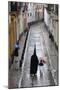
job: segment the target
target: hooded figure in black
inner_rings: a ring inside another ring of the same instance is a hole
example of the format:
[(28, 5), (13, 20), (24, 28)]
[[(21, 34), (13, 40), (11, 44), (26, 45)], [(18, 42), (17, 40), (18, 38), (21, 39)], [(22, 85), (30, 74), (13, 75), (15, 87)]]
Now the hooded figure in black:
[(34, 76), (37, 72), (38, 64), (38, 58), (36, 54), (36, 44), (34, 47), (34, 52), (32, 56), (31, 56), (30, 69), (30, 74), (34, 74)]

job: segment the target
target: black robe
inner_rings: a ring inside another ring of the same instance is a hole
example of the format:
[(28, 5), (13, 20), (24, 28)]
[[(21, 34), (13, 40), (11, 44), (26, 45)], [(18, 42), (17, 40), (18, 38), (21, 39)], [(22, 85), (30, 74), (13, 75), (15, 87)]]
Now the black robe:
[(14, 55), (14, 56), (18, 56), (18, 48), (15, 48)]
[(37, 73), (38, 63), (38, 58), (36, 54), (33, 54), (31, 57), (30, 70), (30, 74), (36, 74)]

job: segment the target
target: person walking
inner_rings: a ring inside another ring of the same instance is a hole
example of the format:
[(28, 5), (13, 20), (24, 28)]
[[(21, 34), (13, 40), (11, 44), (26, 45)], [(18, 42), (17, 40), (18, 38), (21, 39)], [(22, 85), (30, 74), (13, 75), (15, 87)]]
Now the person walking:
[(39, 64), (40, 71), (40, 75), (43, 76), (44, 75), (45, 67), (44, 67), (46, 63), (46, 60), (42, 59), (44, 58), (41, 58)]
[(30, 74), (32, 75), (36, 75), (38, 66), (38, 58), (36, 54), (36, 44), (34, 47), (34, 52), (32, 56), (31, 56), (30, 69)]
[(16, 56), (18, 56), (19, 45), (19, 41), (17, 41), (15, 45), (14, 56), (18, 57)]
[(18, 53), (19, 55), (18, 51), (20, 47), (19, 46), (19, 41), (17, 41), (15, 45), (14, 56), (14, 69), (17, 70), (19, 69), (19, 58)]

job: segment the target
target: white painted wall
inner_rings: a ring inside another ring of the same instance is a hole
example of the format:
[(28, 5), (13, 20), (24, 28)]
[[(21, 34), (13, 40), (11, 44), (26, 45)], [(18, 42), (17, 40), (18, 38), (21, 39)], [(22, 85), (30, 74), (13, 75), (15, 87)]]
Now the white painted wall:
[(48, 13), (46, 9), (44, 9), (44, 21), (49, 30), (52, 34), (54, 36), (54, 40), (56, 43), (58, 47), (58, 42), (59, 44), (58, 40), (59, 36), (58, 38), (59, 34), (59, 28), (58, 21), (54, 21), (53, 18), (54, 17), (51, 17), (49, 13)]
[(19, 29), (20, 33), (21, 34), (24, 30), (24, 23), (23, 18), (24, 20), (22, 13), (21, 13), (19, 17), (20, 19), (20, 31)]
[(58, 47), (59, 41), (58, 43), (59, 39), (58, 41), (59, 35), (59, 28), (58, 21), (54, 21), (53, 24), (54, 24), (53, 31), (54, 35), (53, 33), (54, 37), (54, 39)]
[(46, 9), (44, 7), (44, 21), (47, 26), (49, 26), (49, 18), (50, 18), (49, 14), (48, 14)]
[[(34, 4), (33, 3), (29, 3), (28, 6), (28, 14), (29, 14), (28, 18), (28, 22), (32, 22), (40, 20), (44, 19), (43, 18), (43, 5), (41, 5), (39, 4), (41, 8), (40, 10), (39, 17), (38, 16), (38, 12), (36, 12), (36, 10), (33, 6)], [(32, 15), (30, 17), (30, 12)]]
[(24, 23), (23, 18), (24, 20), (22, 13), (22, 11), (17, 18), (16, 20), (17, 24), (17, 41), (19, 39), (19, 35), (24, 31)]
[[(29, 13), (28, 20), (26, 21), (30, 22), (35, 21), (35, 9), (33, 7), (33, 3), (29, 3), (28, 6), (28, 15)], [(31, 12), (31, 17), (30, 15)]]

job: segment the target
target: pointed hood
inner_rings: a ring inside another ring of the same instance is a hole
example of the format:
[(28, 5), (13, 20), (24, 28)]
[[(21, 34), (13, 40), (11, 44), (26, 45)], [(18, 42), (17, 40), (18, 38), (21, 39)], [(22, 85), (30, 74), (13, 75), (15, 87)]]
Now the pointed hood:
[(34, 55), (36, 55), (36, 43), (34, 46)]

